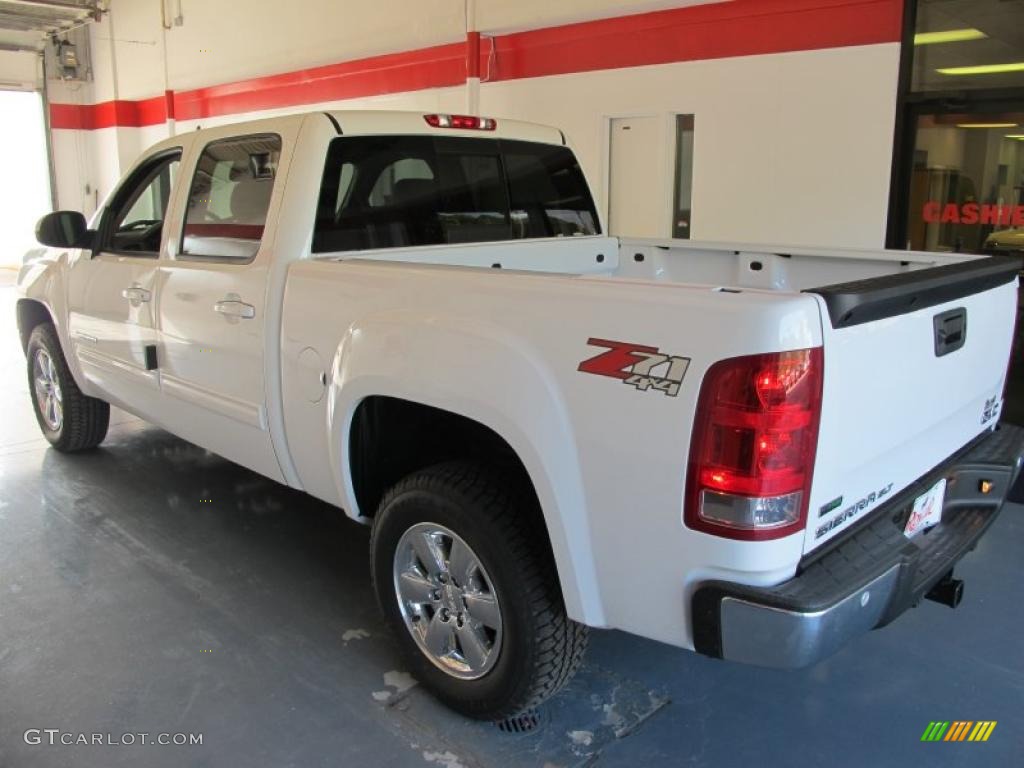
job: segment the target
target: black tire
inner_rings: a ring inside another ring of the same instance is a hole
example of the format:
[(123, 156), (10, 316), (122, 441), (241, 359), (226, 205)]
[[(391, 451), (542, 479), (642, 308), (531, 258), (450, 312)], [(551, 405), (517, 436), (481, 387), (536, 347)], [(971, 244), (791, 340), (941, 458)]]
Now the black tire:
[[(100, 444), (106, 436), (109, 422), (109, 405), (104, 401), (84, 395), (78, 387), (67, 365), (55, 327), (50, 323), (44, 323), (35, 327), (31, 333), (27, 349), (27, 364), (29, 389), (38, 423), (45, 437), (58, 451), (73, 452), (91, 449)], [(62, 409), (62, 417), (58, 426), (53, 429), (43, 415), (35, 382), (34, 367), (40, 349), (51, 360), (60, 390)]]
[[(385, 494), (375, 518), (371, 542), (371, 565), (374, 587), (381, 610), (397, 638), (414, 676), (442, 702), (462, 714), (478, 719), (497, 720), (533, 708), (559, 691), (571, 678), (583, 659), (588, 637), (587, 627), (568, 619), (544, 530), (538, 530), (529, 505), (537, 504), (526, 488), (503, 473), (466, 462), (449, 462), (416, 472), (398, 483)], [(428, 522), (445, 526), (466, 542), (488, 574), (500, 606), (502, 637), (494, 665), (479, 679), (459, 679), (440, 668), (421, 651), (404, 621), (395, 588), (394, 567), (396, 550), (404, 533), (416, 524)]]

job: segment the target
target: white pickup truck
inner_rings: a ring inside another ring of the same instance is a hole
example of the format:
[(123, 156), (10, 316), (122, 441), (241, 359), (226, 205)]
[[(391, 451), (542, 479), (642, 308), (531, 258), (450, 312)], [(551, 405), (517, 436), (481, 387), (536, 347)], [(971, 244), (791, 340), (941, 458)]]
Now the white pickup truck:
[(606, 237), (580, 167), (558, 129), (501, 119), (439, 114), (336, 112), (289, 116), (192, 132), (161, 141), (136, 163), (88, 225), (79, 213), (55, 212), (40, 220), (37, 239), (49, 248), (20, 271), (18, 317), (39, 424), (55, 448), (71, 452), (101, 443), (112, 403), (254, 471), (341, 507), (351, 518), (372, 525), (372, 576), (380, 605), (417, 677), (447, 704), (471, 716), (494, 719), (536, 705), (568, 681), (586, 646), (587, 627), (612, 627), (724, 659), (777, 667), (810, 665), (928, 596), (954, 606), (961, 592), (951, 570), (993, 521), (1021, 465), (1022, 429), (998, 424), (1016, 309), (1019, 262), (1012, 258), (717, 245)]

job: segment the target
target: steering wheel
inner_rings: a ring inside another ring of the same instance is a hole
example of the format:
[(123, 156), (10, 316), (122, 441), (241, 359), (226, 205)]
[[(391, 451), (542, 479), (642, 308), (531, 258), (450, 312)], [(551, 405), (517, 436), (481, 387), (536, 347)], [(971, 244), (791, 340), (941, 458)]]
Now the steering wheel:
[[(139, 220), (117, 230), (111, 239), (117, 250), (141, 251), (158, 250), (159, 240), (164, 220)], [(150, 242), (155, 239), (156, 243)]]
[(162, 225), (163, 220), (154, 220), (140, 219), (129, 224), (118, 228), (118, 234), (139, 233), (145, 232), (147, 234), (157, 227)]

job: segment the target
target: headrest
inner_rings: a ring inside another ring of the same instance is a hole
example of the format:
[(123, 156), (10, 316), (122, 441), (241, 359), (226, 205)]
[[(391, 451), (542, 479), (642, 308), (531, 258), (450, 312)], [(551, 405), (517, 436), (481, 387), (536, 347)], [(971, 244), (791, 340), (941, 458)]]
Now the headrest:
[(434, 179), (425, 179), (411, 178), (398, 180), (394, 184), (392, 196), (393, 204), (403, 206), (428, 204), (432, 202), (436, 191), (436, 185)]
[(231, 194), (231, 217), (236, 223), (251, 224), (263, 224), (266, 218), (273, 186), (273, 179), (254, 179), (250, 177), (244, 177), (235, 184)]

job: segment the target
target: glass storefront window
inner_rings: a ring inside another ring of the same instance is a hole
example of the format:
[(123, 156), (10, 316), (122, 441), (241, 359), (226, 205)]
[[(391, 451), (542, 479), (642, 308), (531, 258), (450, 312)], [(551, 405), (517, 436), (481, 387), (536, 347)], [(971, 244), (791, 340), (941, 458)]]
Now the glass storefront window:
[(1004, 0), (917, 0), (912, 81), (911, 89), (916, 92), (951, 91), (1015, 88), (1024, 87), (1024, 3)]
[[(914, 19), (914, 38), (904, 40), (898, 143), (887, 240), (890, 247), (966, 253), (1024, 253), (1024, 0), (906, 0)], [(1007, 383), (1003, 418), (1024, 425), (1024, 286), (1020, 290), (1016, 338)]]
[(909, 195), (907, 231), (909, 248), (916, 250), (967, 252), (987, 252), (1024, 251), (1024, 114), (1018, 113), (998, 113), (984, 112), (941, 114), (918, 114)]

